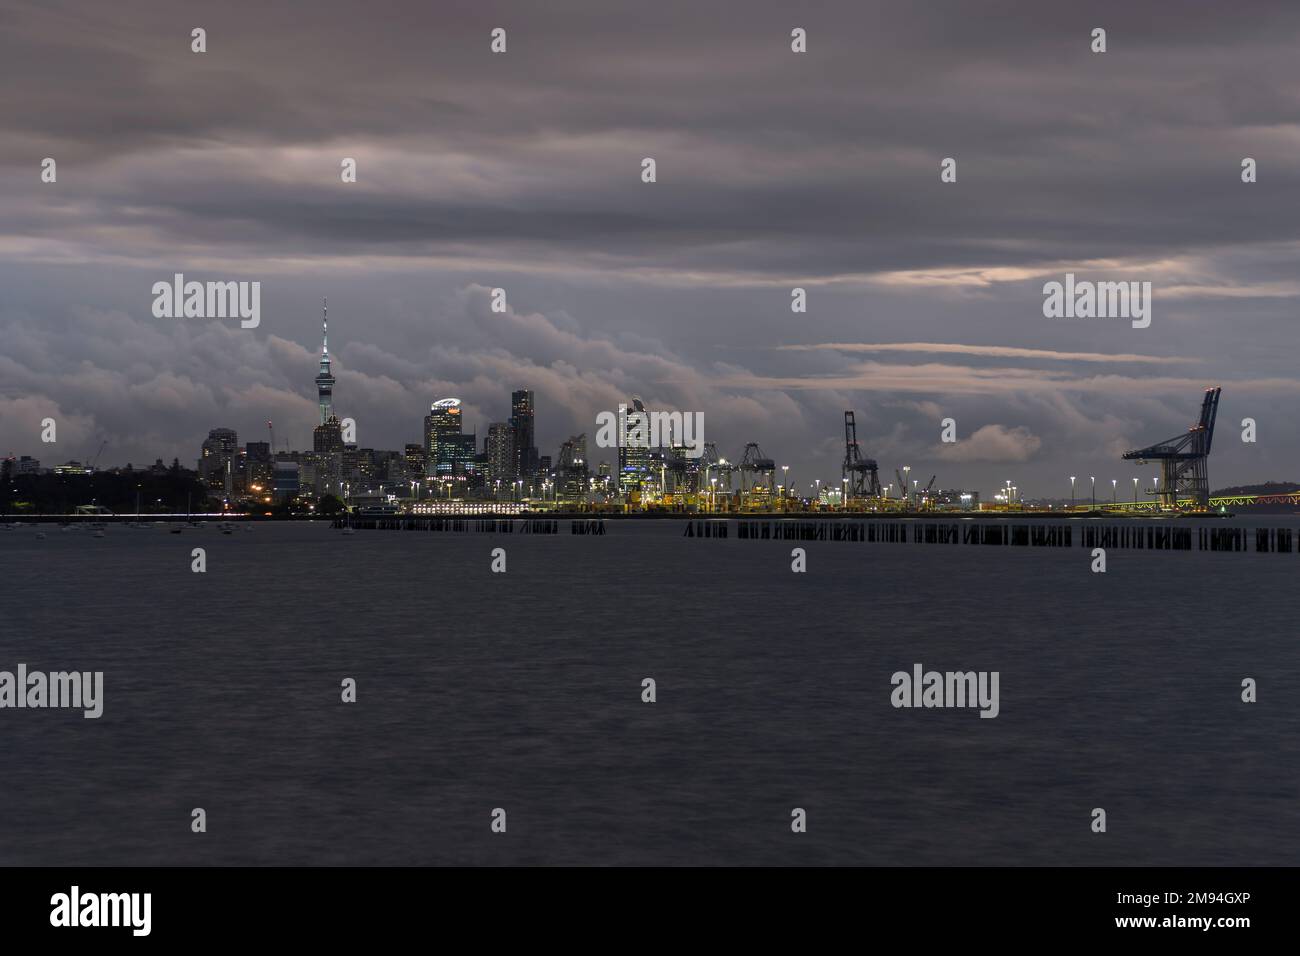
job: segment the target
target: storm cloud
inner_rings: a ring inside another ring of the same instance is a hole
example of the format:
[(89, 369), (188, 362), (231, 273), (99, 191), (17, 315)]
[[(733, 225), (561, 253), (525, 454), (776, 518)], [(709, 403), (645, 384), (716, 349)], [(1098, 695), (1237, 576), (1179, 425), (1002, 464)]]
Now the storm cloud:
[[(511, 388), (535, 388), (543, 454), (634, 393), (653, 406), (704, 412), (706, 436), (729, 455), (755, 440), (804, 482), (838, 480), (843, 409), (856, 408), (862, 442), (887, 470), (903, 463), (939, 473), (938, 485), (990, 490), (1012, 476), (1027, 494), (1064, 494), (1068, 473), (1130, 477), (1120, 451), (1180, 432), (1195, 416), (1202, 386), (1223, 385), (1222, 428), (1250, 415), (1259, 422), (1260, 442), (1216, 441), (1213, 483), (1300, 477), (1294, 417), (1300, 138), (1300, 8), (1279, 4), (984, 3), (384, 2), (55, 2), (1, 3), (0, 59), (10, 80), (0, 88), (0, 451), (66, 461), (108, 441), (107, 461), (191, 460), (209, 427), (228, 426), (259, 439), (269, 418), (297, 445), (309, 443), (321, 297), (329, 296), (339, 412), (357, 418), (361, 444), (392, 448), (416, 439), (429, 401), (456, 394), (477, 430), (507, 415)], [(263, 283), (262, 326), (151, 317), (149, 288), (173, 275)], [(1043, 318), (1041, 286), (1064, 275), (1154, 284), (1153, 325)], [(39, 420), (49, 413), (61, 422), (59, 451), (39, 446)], [(968, 447), (939, 445), (940, 420), (950, 416)], [(508, 312), (487, 309), (488, 289), (507, 289)], [(508, 53), (489, 52), (492, 28), (507, 30)], [(808, 53), (790, 52), (792, 28), (807, 29)], [(1107, 53), (1090, 52), (1092, 28), (1107, 29)], [(790, 312), (794, 286), (807, 290), (808, 313)], [(190, 52), (192, 28), (207, 30), (207, 53)], [(357, 159), (357, 183), (340, 181), (342, 158)], [(1242, 158), (1257, 160), (1258, 183), (1241, 182)], [(42, 158), (58, 161), (57, 183), (40, 181)], [(957, 182), (939, 181), (944, 157), (957, 159)], [(657, 160), (657, 182), (641, 182), (642, 158)]]

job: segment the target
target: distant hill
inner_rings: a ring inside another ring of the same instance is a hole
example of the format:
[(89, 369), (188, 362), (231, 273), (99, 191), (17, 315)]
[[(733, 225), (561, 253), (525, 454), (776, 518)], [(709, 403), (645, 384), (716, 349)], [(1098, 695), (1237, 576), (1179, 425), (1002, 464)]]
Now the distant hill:
[(1265, 495), (1293, 493), (1300, 490), (1300, 481), (1282, 482), (1271, 482), (1241, 486), (1234, 486), (1210, 492), (1212, 497), (1223, 497), (1239, 495)]

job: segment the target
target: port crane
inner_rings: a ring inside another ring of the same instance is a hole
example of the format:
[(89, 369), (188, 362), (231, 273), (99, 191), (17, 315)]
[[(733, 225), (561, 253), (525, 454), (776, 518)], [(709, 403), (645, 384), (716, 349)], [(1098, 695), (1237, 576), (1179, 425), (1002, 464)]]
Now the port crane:
[(756, 442), (746, 444), (739, 467), (742, 492), (752, 492), (761, 487), (769, 494), (773, 493), (775, 464), (773, 459), (766, 457)]
[(1196, 510), (1209, 510), (1209, 487), (1207, 466), (1221, 390), (1220, 386), (1205, 389), (1199, 420), (1186, 433), (1148, 447), (1127, 452), (1122, 456), (1122, 460), (1136, 460), (1141, 463), (1158, 460), (1161, 466), (1161, 488), (1150, 490), (1158, 495), (1161, 509), (1177, 510), (1181, 492), (1191, 499)]
[(863, 457), (856, 433), (855, 413), (851, 410), (846, 410), (844, 414), (845, 442), (845, 455), (842, 467), (842, 478), (846, 485), (849, 498), (854, 499), (866, 497), (881, 497), (881, 487), (878, 474), (878, 466), (875, 460)]

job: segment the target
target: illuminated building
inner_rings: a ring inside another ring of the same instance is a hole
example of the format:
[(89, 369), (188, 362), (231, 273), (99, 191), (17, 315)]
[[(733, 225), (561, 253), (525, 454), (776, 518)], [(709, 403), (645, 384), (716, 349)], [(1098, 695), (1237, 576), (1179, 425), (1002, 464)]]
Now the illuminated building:
[(621, 403), (618, 412), (618, 493), (627, 494), (657, 480), (658, 465), (649, 445), (649, 415), (640, 398), (633, 397), (631, 409)]
[(512, 413), (510, 421), (514, 436), (516, 475), (521, 478), (533, 477), (538, 468), (538, 453), (535, 444), (535, 424), (534, 393), (530, 390), (517, 390), (512, 393)]
[(504, 484), (512, 482), (518, 477), (518, 461), (515, 449), (515, 430), (510, 423), (494, 423), (489, 425), (486, 439), (487, 473), (486, 478), (489, 484), (499, 481)]

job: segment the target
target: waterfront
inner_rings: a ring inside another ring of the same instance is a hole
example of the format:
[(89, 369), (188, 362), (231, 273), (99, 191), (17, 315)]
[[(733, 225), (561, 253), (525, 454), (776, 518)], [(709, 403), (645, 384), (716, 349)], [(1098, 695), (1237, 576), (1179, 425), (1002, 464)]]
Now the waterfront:
[[(0, 533), (6, 611), (0, 666), (104, 671), (103, 714), (1, 710), (9, 761), (0, 806), (0, 862), (29, 864), (358, 863), (1295, 864), (1300, 682), (1294, 554), (1125, 551), (1112, 553), (1107, 574), (1090, 574), (1088, 552), (1075, 548), (959, 548), (682, 538), (681, 522), (614, 522), (605, 536), (357, 533), (348, 537), (322, 523), (255, 523), (252, 534), (112, 528), (106, 538), (28, 528)], [(916, 662), (939, 668), (1001, 671), (1000, 715), (990, 721), (964, 710), (894, 710), (889, 675)], [(1298, 526), (1294, 517), (1230, 518), (1229, 527)], [(790, 548), (807, 548), (808, 573), (791, 574)], [(1241, 678), (1259, 681), (1259, 704), (1241, 703)], [(488, 830), (493, 807), (509, 810), (507, 834)], [(808, 833), (790, 833), (791, 808), (808, 810)], [(1107, 809), (1108, 833), (1089, 832), (1091, 808)], [(357, 679), (357, 704), (339, 703), (342, 678)], [(190, 833), (191, 808), (207, 810), (208, 833)], [(490, 551), (507, 549), (508, 573), (492, 574)], [(192, 548), (206, 549), (207, 573), (190, 572)], [(641, 703), (642, 678), (657, 680), (657, 703)]]

